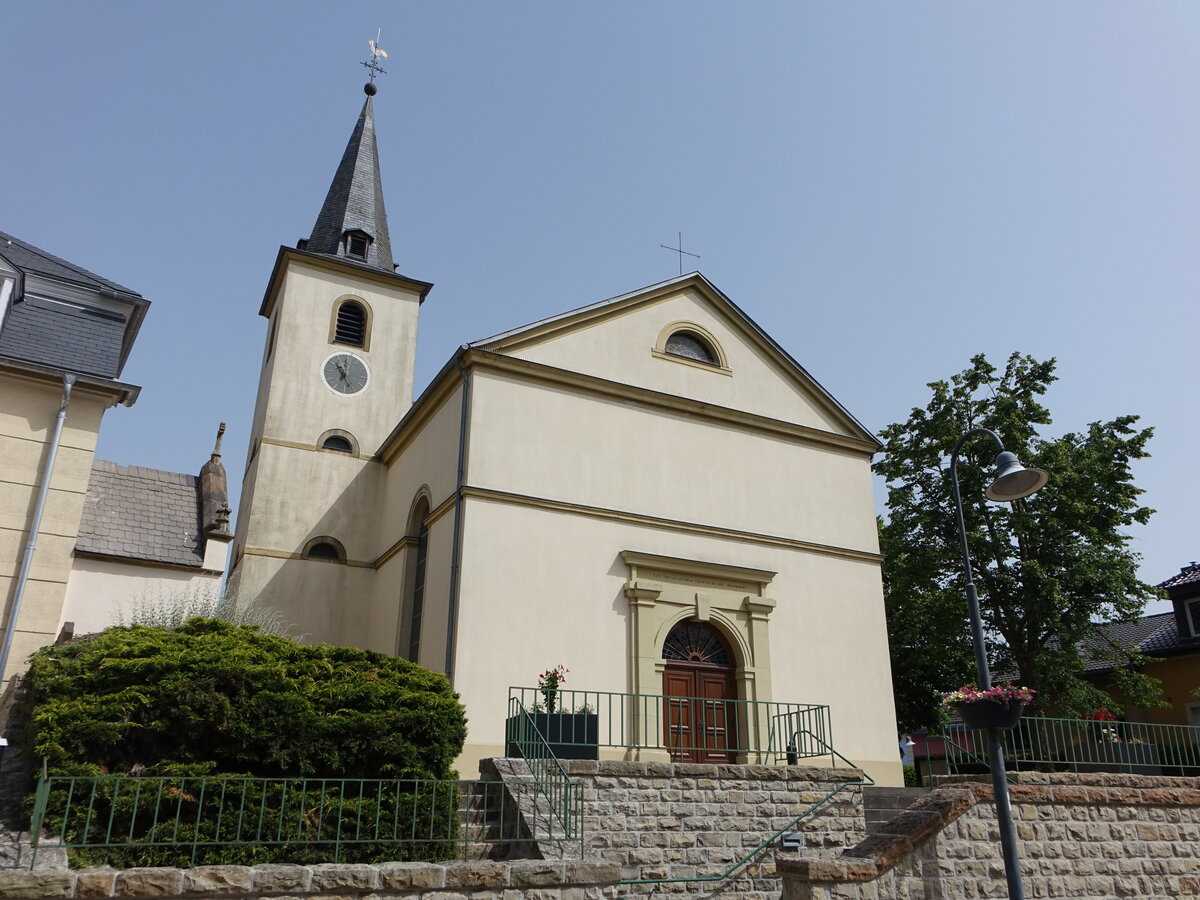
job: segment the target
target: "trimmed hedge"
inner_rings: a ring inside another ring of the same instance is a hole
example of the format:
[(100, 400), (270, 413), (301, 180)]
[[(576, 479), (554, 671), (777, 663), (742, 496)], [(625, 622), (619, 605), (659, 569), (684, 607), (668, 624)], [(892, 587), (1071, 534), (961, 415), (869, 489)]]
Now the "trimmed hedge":
[(141, 626), (113, 628), (71, 644), (44, 648), (33, 655), (27, 682), (30, 718), (24, 741), (33, 760), (48, 759), (52, 774), (122, 774), (132, 771), (156, 772), (164, 764), (179, 772), (178, 763), (197, 763), (211, 771), (272, 777), (313, 776), (454, 779), (452, 765), (462, 748), (466, 732), (465, 713), (445, 677), (407, 661), (365, 650), (325, 645), (309, 646), (217, 620), (193, 618), (175, 631)]
[[(308, 646), (219, 620), (193, 618), (175, 630), (139, 626), (115, 627), (69, 644), (44, 648), (34, 654), (26, 685), (28, 694), (13, 732), (35, 764), (46, 758), (50, 775), (163, 775), (173, 779), (209, 775), (287, 777), (402, 779), (405, 783), (385, 808), (367, 799), (335, 807), (338, 815), (405, 819), (415, 814), (417, 779), (456, 779), (452, 766), (466, 738), (466, 714), (446, 678), (412, 663), (374, 652), (326, 645)], [(296, 834), (290, 847), (211, 847), (194, 861), (312, 860), (329, 851), (304, 846), (306, 835)], [(75, 854), (80, 861), (146, 865), (185, 864), (178, 852), (162, 848), (114, 849), (91, 849)], [(437, 843), (425, 846), (367, 845), (342, 849), (342, 861), (417, 858), (446, 853), (450, 845)], [(120, 813), (123, 802), (106, 790), (100, 801), (101, 815), (115, 815), (138, 841), (153, 841), (155, 832), (133, 809)], [(453, 790), (418, 818), (436, 821), (432, 833), (454, 841), (457, 791)], [(46, 824), (56, 830), (64, 826), (65, 798), (54, 794)], [(215, 828), (197, 808), (195, 839)], [(312, 797), (317, 823), (325, 817), (324, 802)]]

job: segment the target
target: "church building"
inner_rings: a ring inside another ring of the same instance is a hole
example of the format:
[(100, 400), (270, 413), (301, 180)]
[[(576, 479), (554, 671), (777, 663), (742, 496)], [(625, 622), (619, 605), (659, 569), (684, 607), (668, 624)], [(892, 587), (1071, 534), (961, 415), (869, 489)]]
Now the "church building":
[[(307, 640), (358, 646), (404, 657), (448, 675), (467, 708), (469, 732), (459, 771), (471, 778), (478, 758), (504, 755), (510, 686), (535, 687), (539, 674), (560, 664), (570, 670), (565, 687), (590, 692), (588, 707), (622, 697), (625, 711), (670, 697), (730, 701), (726, 729), (754, 730), (748, 711), (783, 702), (827, 707), (834, 748), (884, 783), (900, 783), (870, 461), (881, 445), (812, 375), (713, 283), (694, 272), (461, 346), (415, 400), (412, 391), (418, 318), (433, 285), (396, 272), (378, 165), (372, 85), (309, 238), (279, 250), (260, 309), (267, 331), (230, 578), (240, 598), (278, 609)], [(740, 753), (705, 754), (699, 717), (687, 745), (663, 750), (661, 739), (601, 740), (601, 755), (614, 758), (773, 761)], [(632, 735), (638, 723), (601, 720), (601, 728)]]

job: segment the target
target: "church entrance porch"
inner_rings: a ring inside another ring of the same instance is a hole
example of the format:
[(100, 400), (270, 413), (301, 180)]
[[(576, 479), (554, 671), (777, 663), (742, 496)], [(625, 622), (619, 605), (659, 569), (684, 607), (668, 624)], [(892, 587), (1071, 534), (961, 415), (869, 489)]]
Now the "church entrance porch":
[(666, 707), (664, 742), (673, 762), (728, 763), (735, 762), (735, 751), (739, 746), (738, 710), (735, 679), (736, 670), (728, 647), (717, 630), (703, 622), (681, 622), (673, 628), (664, 645), (663, 693)]

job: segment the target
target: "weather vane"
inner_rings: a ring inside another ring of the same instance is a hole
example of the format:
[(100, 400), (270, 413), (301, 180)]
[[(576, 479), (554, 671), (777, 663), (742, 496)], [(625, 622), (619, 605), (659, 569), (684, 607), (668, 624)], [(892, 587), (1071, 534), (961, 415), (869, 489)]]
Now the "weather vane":
[(377, 29), (377, 38), (368, 41), (371, 52), (369, 60), (360, 63), (370, 71), (370, 82), (363, 88), (368, 95), (374, 95), (377, 91), (375, 81), (378, 74), (387, 74), (379, 62), (380, 59), (386, 59), (389, 55), (380, 46), (381, 29)]
[(681, 232), (677, 233), (679, 247), (673, 247), (666, 245), (660, 244), (661, 248), (670, 250), (679, 254), (679, 274), (682, 275), (683, 264), (682, 255), (687, 255), (697, 259), (701, 259), (698, 254), (691, 253), (682, 249), (682, 237)]

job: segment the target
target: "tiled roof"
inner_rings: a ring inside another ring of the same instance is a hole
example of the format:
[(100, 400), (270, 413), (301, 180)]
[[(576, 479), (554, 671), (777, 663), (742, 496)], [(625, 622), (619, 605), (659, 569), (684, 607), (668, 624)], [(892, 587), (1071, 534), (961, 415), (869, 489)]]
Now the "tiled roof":
[[(1085, 671), (1098, 671), (1112, 668), (1113, 660), (1104, 657), (1111, 656), (1113, 647), (1133, 649), (1150, 655), (1182, 646), (1174, 611), (1147, 616), (1130, 622), (1109, 623), (1099, 627), (1095, 636), (1079, 645)], [(1103, 657), (1095, 660), (1090, 659), (1091, 650)]]
[(0, 355), (79, 373), (115, 378), (120, 374), (122, 345), (126, 327), (123, 318), (105, 312), (37, 298), (27, 298), (10, 306), (0, 329)]
[(1196, 583), (1200, 583), (1200, 564), (1193, 562), (1190, 565), (1182, 568), (1180, 573), (1157, 585), (1160, 589), (1166, 589)]
[(195, 476), (135, 466), (120, 466), (111, 462), (96, 460), (93, 464), (76, 549), (91, 554), (196, 567), (202, 566), (203, 561), (198, 480)]
[(123, 286), (55, 256), (0, 230), (0, 256), (22, 271), (39, 273), (54, 278), (96, 288), (113, 290), (131, 294), (137, 294)]

